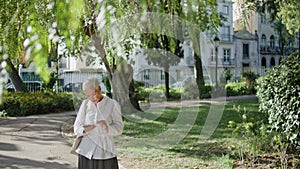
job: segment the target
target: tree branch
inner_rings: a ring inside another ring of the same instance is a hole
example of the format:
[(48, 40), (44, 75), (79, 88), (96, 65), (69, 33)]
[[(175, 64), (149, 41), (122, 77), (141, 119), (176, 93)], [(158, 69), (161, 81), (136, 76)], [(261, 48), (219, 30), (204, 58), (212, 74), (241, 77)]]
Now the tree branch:
[(93, 37), (92, 35), (93, 42), (94, 40), (94, 45), (95, 47), (100, 53), (101, 58), (106, 68), (108, 73), (109, 79), (112, 79), (112, 71), (110, 67), (109, 62), (108, 62), (106, 53), (102, 42), (101, 43), (101, 38), (94, 35)]

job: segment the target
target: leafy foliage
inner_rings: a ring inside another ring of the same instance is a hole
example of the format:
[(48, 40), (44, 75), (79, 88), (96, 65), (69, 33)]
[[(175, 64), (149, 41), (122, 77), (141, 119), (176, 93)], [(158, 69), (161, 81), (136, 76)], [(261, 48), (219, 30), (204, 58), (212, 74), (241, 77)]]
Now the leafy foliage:
[(272, 137), (274, 136), (274, 132), (268, 132), (269, 126), (271, 126), (267, 124), (267, 119), (266, 115), (259, 112), (252, 113), (244, 107), (233, 105), (234, 110), (238, 113), (240, 120), (236, 121), (229, 121), (228, 126), (234, 128), (233, 133), (236, 137), (241, 137), (242, 139), (240, 143), (236, 143), (230, 146), (230, 149), (233, 150), (232, 154), (236, 155), (244, 161), (249, 161), (251, 168), (256, 168), (255, 165), (262, 154), (273, 151), (274, 143)]
[(233, 133), (241, 136), (246, 139), (250, 139), (261, 134), (261, 127), (264, 122), (265, 118), (261, 118), (261, 116), (259, 120), (255, 115), (256, 114), (252, 114), (244, 107), (245, 108), (241, 108), (241, 106), (237, 105), (239, 106), (234, 105), (233, 107), (234, 109), (238, 114), (241, 120), (241, 122), (231, 121), (229, 121), (229, 127), (233, 127), (234, 128)]
[(68, 93), (58, 93), (58, 94), (50, 92), (25, 93), (23, 92), (12, 92), (14, 93), (9, 93), (4, 95), (3, 98), (3, 102), (0, 106), (0, 111), (5, 113), (6, 116), (22, 116), (42, 114), (53, 113), (72, 110), (74, 109), (73, 104), (72, 95)]
[(250, 94), (255, 94), (256, 92), (255, 88), (256, 84), (256, 80), (259, 76), (253, 72), (244, 72), (242, 76), (243, 81), (245, 81), (247, 85), (247, 87), (250, 92)]
[[(179, 17), (196, 25), (187, 28), (187, 32), (191, 33), (190, 38), (183, 40), (192, 42), (196, 52), (200, 54), (199, 35), (199, 30), (203, 31), (209, 29), (213, 29), (220, 26), (219, 16), (216, 8), (217, 4), (217, 0), (175, 1), (163, 1), (149, 0), (133, 1), (123, 0), (119, 1), (111, 0), (102, 1), (90, 0), (63, 1), (47, 0), (11, 0), (3, 2), (0, 3), (1, 15), (0, 40), (4, 55), (1, 59), (10, 58), (16, 65), (20, 64), (20, 52), (25, 51), (25, 62), (28, 64), (34, 61), (37, 67), (36, 73), (40, 74), (42, 79), (47, 82), (50, 81), (49, 77), (50, 71), (46, 65), (49, 59), (58, 59), (51, 55), (57, 50), (59, 44), (63, 44), (64, 57), (82, 57), (78, 54), (87, 47), (92, 47), (98, 58), (105, 66), (110, 81), (115, 94), (113, 96), (121, 105), (127, 101), (129, 93), (123, 94), (118, 94), (127, 89), (126, 82), (130, 83), (130, 78), (132, 74), (130, 67), (125, 64), (123, 57), (128, 55), (128, 51), (134, 48), (136, 44), (128, 41), (135, 42), (140, 39), (139, 34), (147, 29), (151, 32), (157, 32), (162, 35), (159, 42), (169, 41), (161, 48), (174, 53), (180, 53), (178, 41), (167, 34), (174, 31), (171, 27), (183, 28), (171, 19), (174, 17)], [(170, 19), (168, 24), (150, 20), (144, 26), (142, 22), (147, 15), (147, 11), (155, 13), (168, 15)], [(113, 82), (112, 78), (113, 74), (118, 76), (118, 73), (127, 78), (125, 82), (119, 83), (124, 85), (124, 89), (119, 86), (116, 86), (120, 79)], [(153, 26), (158, 29), (152, 29)]]
[(230, 83), (226, 84), (225, 88), (226, 90), (226, 95), (229, 96), (247, 95), (251, 93), (250, 92), (247, 87), (247, 83), (245, 82), (233, 82), (235, 83)]
[(299, 101), (300, 93), (300, 60), (299, 53), (295, 53), (297, 54), (290, 55), (289, 58), (280, 65), (267, 72), (267, 75), (264, 77), (259, 79), (258, 84), (257, 90), (258, 90), (257, 94), (259, 98), (260, 104), (260, 110), (265, 113), (269, 114), (269, 122), (273, 129), (281, 133), (285, 136), (287, 142), (291, 143), (292, 145), (299, 146), (300, 144), (300, 129), (299, 131), (300, 123), (300, 99)]
[[(200, 97), (200, 99), (210, 98), (211, 98), (211, 93), (213, 89), (213, 85), (209, 84), (206, 84), (203, 89), (199, 92), (200, 96), (197, 92), (197, 88), (196, 84), (190, 83), (192, 84), (188, 84), (181, 88), (170, 88), (170, 92), (171, 100), (186, 99), (199, 99), (198, 97)], [(234, 82), (226, 84), (225, 89), (226, 87), (226, 95), (229, 96), (235, 96), (248, 95), (252, 94), (250, 90), (249, 90), (247, 86), (248, 86), (246, 82)], [(164, 98), (163, 94), (164, 90), (163, 86), (150, 87), (148, 88), (141, 86), (137, 86), (137, 90), (139, 94), (139, 100), (148, 100), (148, 99), (151, 92), (151, 97), (154, 97), (154, 92), (158, 98), (162, 99)]]
[(213, 88), (214, 87), (210, 84), (205, 84), (202, 89), (198, 92), (197, 91), (198, 88), (197, 88), (196, 84), (192, 83), (189, 83), (183, 87), (183, 89), (181, 93), (181, 98), (186, 99), (198, 99), (211, 98), (211, 92)]

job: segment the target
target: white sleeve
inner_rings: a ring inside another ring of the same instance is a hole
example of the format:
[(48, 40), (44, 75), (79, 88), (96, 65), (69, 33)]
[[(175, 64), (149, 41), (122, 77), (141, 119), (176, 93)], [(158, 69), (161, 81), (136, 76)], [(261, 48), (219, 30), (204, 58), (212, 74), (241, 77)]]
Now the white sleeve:
[(74, 124), (74, 131), (75, 135), (80, 136), (84, 135), (83, 130), (84, 132), (84, 128), (83, 128), (85, 120), (86, 108), (88, 100), (83, 100), (85, 101), (82, 101), (81, 105), (77, 114)]
[(112, 112), (112, 123), (108, 125), (108, 131), (107, 135), (114, 136), (121, 135), (123, 131), (124, 125), (122, 118), (120, 105), (115, 101), (114, 101), (112, 110), (111, 114)]

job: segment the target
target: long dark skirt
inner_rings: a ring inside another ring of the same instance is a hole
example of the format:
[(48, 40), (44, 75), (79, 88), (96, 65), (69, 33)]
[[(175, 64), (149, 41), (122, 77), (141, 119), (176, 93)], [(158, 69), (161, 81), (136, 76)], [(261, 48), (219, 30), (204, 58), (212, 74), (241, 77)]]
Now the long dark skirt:
[(91, 160), (81, 155), (78, 155), (78, 169), (117, 169), (119, 168), (118, 165), (117, 157), (116, 157), (109, 159), (101, 160), (95, 159), (91, 159)]

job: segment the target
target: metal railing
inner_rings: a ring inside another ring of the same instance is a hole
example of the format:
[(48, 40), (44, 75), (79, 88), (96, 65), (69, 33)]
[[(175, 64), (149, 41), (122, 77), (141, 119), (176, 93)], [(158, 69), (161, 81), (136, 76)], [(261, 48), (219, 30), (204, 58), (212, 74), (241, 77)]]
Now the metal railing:
[(221, 41), (224, 42), (233, 42), (233, 35), (227, 34), (221, 34)]
[[(220, 41), (223, 42), (233, 42), (234, 36), (230, 34), (221, 34), (217, 36), (220, 36)], [(212, 42), (214, 41), (212, 40), (214, 37), (215, 36), (211, 36), (208, 32), (206, 35), (209, 40), (210, 38)]]

